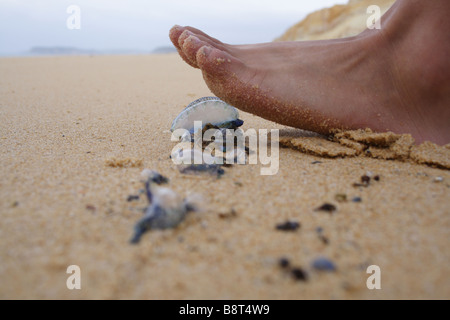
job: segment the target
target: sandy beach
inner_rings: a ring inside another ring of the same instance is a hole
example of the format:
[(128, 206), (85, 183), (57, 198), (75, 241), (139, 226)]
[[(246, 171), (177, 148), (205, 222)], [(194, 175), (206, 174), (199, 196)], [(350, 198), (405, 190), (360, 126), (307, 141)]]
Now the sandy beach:
[[(0, 299), (450, 299), (450, 250), (450, 171), (410, 161), (386, 160), (362, 156), (326, 158), (287, 148), (280, 149), (279, 172), (272, 176), (260, 176), (261, 164), (229, 166), (222, 177), (182, 175), (169, 158), (174, 142), (170, 141), (170, 125), (179, 112), (194, 99), (212, 95), (203, 80), (201, 72), (190, 67), (175, 54), (161, 55), (0, 58)], [(140, 174), (144, 168), (156, 170), (170, 179), (168, 186), (181, 195), (198, 194), (202, 196), (203, 210), (191, 214), (175, 229), (149, 231), (136, 246), (128, 243), (147, 203), (142, 195), (138, 201), (127, 201), (128, 195), (136, 195), (143, 187)], [(242, 112), (243, 128), (294, 130)], [(81, 268), (81, 290), (68, 290), (66, 268), (75, 264)], [(369, 290), (366, 285), (369, 265), (378, 265), (381, 271), (381, 290)], [(293, 268), (300, 268), (307, 275), (307, 280), (295, 279), (290, 269), (279, 266), (281, 257), (287, 259)], [(335, 271), (318, 270), (311, 265), (320, 256), (335, 264)], [(276, 225), (287, 221), (299, 222), (300, 227), (294, 231), (277, 230)], [(364, 187), (355, 186), (368, 171), (380, 178)], [(107, 159), (132, 160), (130, 166), (111, 166)], [(336, 206), (335, 212), (314, 210), (326, 203)]]

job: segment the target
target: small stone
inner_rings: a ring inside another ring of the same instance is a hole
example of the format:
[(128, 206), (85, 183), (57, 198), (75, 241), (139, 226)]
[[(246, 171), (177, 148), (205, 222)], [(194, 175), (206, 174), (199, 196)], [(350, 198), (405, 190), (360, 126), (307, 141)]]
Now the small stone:
[(127, 198), (127, 202), (130, 202), (135, 200), (139, 200), (139, 195), (129, 195)]
[(327, 258), (323, 257), (319, 257), (312, 262), (312, 267), (317, 270), (320, 271), (324, 271), (331, 272), (336, 271), (337, 268), (333, 262)]
[(307, 278), (307, 273), (302, 269), (298, 267), (296, 267), (291, 269), (291, 273), (295, 280), (302, 281), (306, 281), (308, 277)]
[(369, 184), (371, 179), (368, 175), (365, 175), (361, 177), (361, 182), (364, 184)]
[(354, 197), (353, 199), (352, 197), (352, 202), (361, 202), (362, 200), (362, 198), (360, 197)]
[(442, 182), (444, 180), (443, 177), (439, 176), (437, 177), (435, 177), (433, 181), (436, 182)]
[(380, 180), (380, 176), (379, 175), (375, 175), (377, 176), (373, 176), (375, 177), (373, 178), (375, 181), (379, 181)]
[(335, 205), (327, 203), (326, 203), (321, 206), (315, 209), (315, 211), (324, 211), (332, 213), (333, 212), (337, 210), (335, 209), (337, 209)]
[(278, 261), (280, 267), (285, 268), (289, 267), (290, 263), (289, 259), (284, 257), (283, 257), (279, 259), (279, 263)]
[(295, 231), (300, 227), (300, 223), (293, 221), (286, 221), (286, 222), (276, 225), (276, 229), (278, 230), (285, 231)]
[(335, 195), (335, 200), (339, 202), (346, 202), (347, 200), (347, 195), (342, 193), (339, 193)]

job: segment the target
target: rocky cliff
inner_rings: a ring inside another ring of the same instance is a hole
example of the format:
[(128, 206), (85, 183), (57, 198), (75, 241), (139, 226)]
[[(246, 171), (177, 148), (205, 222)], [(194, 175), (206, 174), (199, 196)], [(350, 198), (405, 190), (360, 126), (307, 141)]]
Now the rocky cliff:
[(288, 41), (315, 40), (339, 38), (353, 36), (361, 32), (367, 28), (367, 19), (372, 15), (367, 13), (367, 8), (372, 5), (378, 5), (381, 10), (381, 14), (385, 13), (396, 0), (349, 0), (349, 3), (345, 5), (336, 5), (330, 8), (323, 9), (310, 14), (303, 20), (287, 30), (283, 35), (274, 41)]

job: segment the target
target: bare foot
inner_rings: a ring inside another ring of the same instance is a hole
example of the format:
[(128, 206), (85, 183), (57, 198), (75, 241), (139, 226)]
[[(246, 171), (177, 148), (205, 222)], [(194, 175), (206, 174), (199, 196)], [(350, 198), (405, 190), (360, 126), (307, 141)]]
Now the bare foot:
[(450, 0), (423, 1), (413, 0), (398, 0), (382, 18), (382, 30), (367, 30), (355, 37), (332, 40), (305, 42), (280, 42), (252, 45), (231, 45), (223, 43), (194, 28), (176, 26), (171, 29), (170, 36), (180, 55), (189, 65), (202, 70), (205, 81), (212, 92), (220, 98), (242, 110), (282, 124), (327, 134), (336, 128), (345, 129), (370, 128), (376, 131), (393, 131), (399, 133), (411, 133), (418, 143), (428, 140), (442, 145), (450, 141), (450, 58), (450, 39), (448, 35), (450, 24), (447, 14), (450, 10)]

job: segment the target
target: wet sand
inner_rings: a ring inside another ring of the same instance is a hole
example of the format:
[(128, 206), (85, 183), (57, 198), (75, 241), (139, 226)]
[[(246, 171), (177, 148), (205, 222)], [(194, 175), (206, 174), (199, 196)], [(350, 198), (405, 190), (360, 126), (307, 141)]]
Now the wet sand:
[[(260, 176), (261, 165), (238, 165), (228, 168), (220, 179), (182, 175), (168, 157), (175, 143), (170, 141), (169, 129), (173, 119), (188, 103), (200, 97), (211, 95), (199, 71), (189, 67), (176, 55), (155, 55), (151, 56), (125, 56), (0, 58), (0, 238), (0, 299), (351, 299), (450, 299), (450, 260), (450, 171), (408, 161), (386, 160), (362, 156), (326, 158), (288, 148), (280, 149), (280, 170), (275, 176)], [(203, 196), (203, 210), (190, 215), (176, 229), (146, 233), (138, 245), (129, 244), (135, 223), (141, 218), (146, 202), (142, 195), (138, 201), (127, 201), (128, 195), (136, 195), (143, 186), (139, 173), (146, 168), (155, 169), (170, 179), (168, 186), (182, 195), (199, 194)], [(240, 118), (245, 121), (243, 128), (293, 130), (242, 112)], [(68, 265), (78, 265), (81, 270), (81, 290), (69, 290), (66, 286)], [(368, 290), (366, 268), (375, 264), (381, 268), (381, 290)], [(288, 269), (280, 267), (279, 260), (286, 257), (292, 266), (302, 268), (308, 281), (296, 280)], [(334, 263), (336, 270), (328, 272), (314, 269), (311, 264), (318, 257), (325, 257)], [(277, 230), (275, 226), (288, 220), (300, 223), (296, 231)], [(366, 186), (355, 186), (368, 171), (380, 178)], [(314, 210), (325, 203), (333, 204), (337, 209), (333, 212)], [(353, 202), (354, 197), (360, 197), (362, 202)]]

